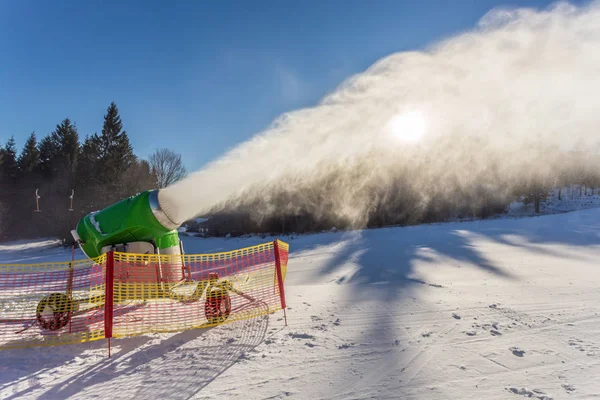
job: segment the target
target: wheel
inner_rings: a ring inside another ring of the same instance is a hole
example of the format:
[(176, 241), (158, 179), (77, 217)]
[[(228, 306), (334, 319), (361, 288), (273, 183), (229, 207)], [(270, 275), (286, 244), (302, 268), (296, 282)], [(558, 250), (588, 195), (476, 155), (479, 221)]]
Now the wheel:
[(230, 314), (231, 310), (231, 300), (227, 290), (216, 289), (208, 293), (205, 304), (205, 316), (209, 324), (219, 324), (224, 322)]
[(52, 331), (59, 330), (68, 324), (71, 318), (73, 310), (73, 302), (66, 294), (60, 293), (53, 293), (42, 298), (38, 304), (36, 312), (36, 319), (41, 328)]

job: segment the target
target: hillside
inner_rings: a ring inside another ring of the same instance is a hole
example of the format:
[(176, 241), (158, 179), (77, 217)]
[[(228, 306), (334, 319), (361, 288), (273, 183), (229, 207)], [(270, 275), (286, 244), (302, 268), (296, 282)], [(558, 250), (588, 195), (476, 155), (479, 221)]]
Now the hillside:
[[(200, 399), (235, 398), (245, 399), (304, 398), (325, 399), (451, 399), (588, 398), (599, 395), (600, 353), (600, 308), (598, 258), (600, 247), (600, 208), (533, 218), (504, 219), (286, 237), (292, 250), (286, 283), (289, 327), (284, 327), (281, 312), (269, 317), (204, 330), (113, 340), (113, 358), (107, 359), (104, 341), (74, 346), (3, 351), (0, 365), (0, 398), (139, 398)], [(0, 262), (31, 262), (50, 259), (69, 259), (70, 252), (45, 241), (0, 245)], [(184, 246), (187, 253), (222, 251), (267, 241), (273, 238), (204, 239), (184, 237)]]

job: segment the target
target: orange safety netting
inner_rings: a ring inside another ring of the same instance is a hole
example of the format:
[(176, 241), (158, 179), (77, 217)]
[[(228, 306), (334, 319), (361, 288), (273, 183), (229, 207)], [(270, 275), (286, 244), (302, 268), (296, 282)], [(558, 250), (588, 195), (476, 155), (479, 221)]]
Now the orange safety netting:
[(85, 342), (104, 338), (104, 307), (97, 307), (104, 304), (105, 280), (105, 267), (106, 255), (94, 260), (80, 260), (69, 262), (0, 265), (0, 349), (36, 346), (49, 346)]
[(163, 255), (110, 252), (97, 259), (58, 263), (18, 264), (0, 264), (0, 349), (78, 343), (113, 337), (117, 338), (153, 332), (171, 332), (210, 326), (263, 315), (285, 308), (284, 281), (287, 269), (288, 245), (278, 240), (273, 242), (228, 252), (209, 254)]

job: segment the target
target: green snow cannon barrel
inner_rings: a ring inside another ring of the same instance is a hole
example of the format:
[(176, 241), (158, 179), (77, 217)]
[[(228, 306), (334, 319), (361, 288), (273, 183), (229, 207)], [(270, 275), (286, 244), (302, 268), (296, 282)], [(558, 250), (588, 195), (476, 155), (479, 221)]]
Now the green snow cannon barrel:
[[(174, 257), (152, 261), (148, 258), (141, 263), (115, 260), (114, 270), (115, 282), (115, 296), (120, 298), (139, 297), (144, 298), (156, 293), (159, 283), (161, 290), (165, 289), (165, 284), (173, 284), (184, 279), (182, 249), (177, 229), (180, 225), (167, 217), (160, 203), (158, 190), (144, 192), (116, 203), (100, 211), (91, 213), (81, 219), (72, 234), (84, 253), (90, 258), (95, 258), (112, 250), (125, 253), (170, 255)], [(172, 207), (168, 200), (162, 202)]]
[(116, 203), (100, 211), (90, 213), (80, 220), (72, 235), (79, 244), (83, 252), (90, 258), (94, 258), (111, 250), (142, 254), (182, 254), (177, 229), (182, 224), (174, 222), (167, 217), (160, 205), (158, 195), (158, 189), (144, 192)]

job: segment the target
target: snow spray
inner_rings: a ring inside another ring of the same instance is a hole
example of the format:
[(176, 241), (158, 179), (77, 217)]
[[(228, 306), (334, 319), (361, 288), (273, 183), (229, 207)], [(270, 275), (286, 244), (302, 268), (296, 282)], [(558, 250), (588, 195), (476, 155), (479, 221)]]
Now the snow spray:
[(509, 195), (516, 183), (528, 180), (550, 181), (568, 169), (567, 152), (579, 151), (576, 159), (579, 167), (599, 168), (588, 155), (598, 151), (600, 139), (600, 2), (580, 7), (561, 2), (547, 9), (495, 9), (486, 14), (473, 29), (435, 44), (422, 51), (396, 53), (382, 59), (364, 72), (351, 77), (313, 107), (287, 113), (279, 117), (267, 129), (181, 181), (161, 191), (158, 196), (164, 211), (175, 224), (214, 210), (233, 209), (254, 204), (253, 213), (262, 214), (306, 212), (316, 216), (332, 216), (362, 226), (370, 213), (399, 196), (414, 212), (433, 207), (441, 200), (471, 207), (484, 194), (500, 198)]

